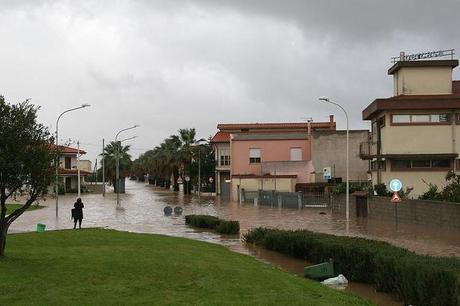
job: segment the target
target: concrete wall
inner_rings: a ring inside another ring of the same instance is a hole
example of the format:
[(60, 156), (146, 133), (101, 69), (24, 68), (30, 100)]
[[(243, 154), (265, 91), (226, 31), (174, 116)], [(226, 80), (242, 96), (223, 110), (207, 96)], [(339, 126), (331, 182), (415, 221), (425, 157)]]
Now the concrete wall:
[(394, 76), (394, 96), (403, 94), (407, 95), (428, 94), (448, 94), (452, 93), (452, 67), (402, 67)]
[(92, 164), (90, 160), (80, 160), (79, 162), (79, 166), (80, 170), (86, 171), (88, 172), (92, 172), (93, 168), (92, 170)]
[(231, 165), (231, 171), (232, 175), (247, 174), (261, 175), (261, 164), (249, 164), (249, 149), (261, 149), (261, 162), (278, 161), (290, 161), (290, 148), (302, 148), (302, 160), (310, 160), (310, 149), (309, 140), (305, 139), (295, 139), (293, 140), (232, 140), (231, 145), (231, 156), (232, 160)]
[[(435, 184), (441, 189), (446, 185), (445, 177), (447, 173), (447, 170), (439, 171), (391, 171), (390, 161), (386, 161), (387, 165), (386, 170), (381, 172), (382, 182), (386, 184), (388, 191), (389, 189), (389, 182), (393, 179), (398, 179), (402, 182), (404, 191), (407, 187), (414, 188), (409, 195), (410, 198), (416, 198), (428, 190), (428, 183)], [(377, 177), (376, 172), (373, 172), (373, 184), (377, 184)]]
[(278, 162), (261, 162), (261, 172), (264, 176), (265, 174), (276, 175), (297, 175), (297, 183), (307, 183), (314, 182), (314, 178), (312, 174), (314, 171), (313, 165), (311, 161), (282, 161)]
[[(317, 179), (319, 178), (322, 182), (322, 171), (324, 167), (332, 167), (332, 175), (335, 177), (342, 177), (345, 181), (346, 173), (346, 131), (314, 131), (312, 137), (312, 160)], [(350, 180), (362, 180), (364, 181), (368, 179), (367, 170), (368, 172), (368, 161), (362, 160), (359, 156), (360, 143), (368, 140), (368, 130), (354, 130), (349, 133), (350, 139)]]
[[(395, 207), (390, 201), (389, 197), (373, 197), (368, 198), (368, 218), (383, 221), (402, 223), (457, 228), (460, 228), (460, 204), (456, 203), (416, 200), (404, 200)], [(332, 210), (339, 213), (345, 213), (345, 195), (333, 196), (332, 205)], [(352, 218), (356, 216), (355, 196), (351, 196), (350, 201), (350, 215)]]
[(402, 111), (385, 112), (385, 126), (381, 128), (381, 134), (382, 144), (381, 146), (382, 154), (406, 154), (439, 153), (444, 153), (459, 152), (460, 145), (458, 140), (454, 151), (453, 147), (453, 137), (457, 138), (460, 137), (460, 126), (458, 125), (430, 125), (391, 125), (391, 114), (427, 114), (446, 113), (446, 110), (414, 111)]
[[(258, 178), (232, 178), (232, 198), (235, 202), (238, 198), (238, 187), (243, 188), (247, 191), (268, 190), (273, 190), (285, 192), (294, 192), (295, 190), (296, 179), (294, 178)], [(274, 187), (276, 183), (276, 188)]]

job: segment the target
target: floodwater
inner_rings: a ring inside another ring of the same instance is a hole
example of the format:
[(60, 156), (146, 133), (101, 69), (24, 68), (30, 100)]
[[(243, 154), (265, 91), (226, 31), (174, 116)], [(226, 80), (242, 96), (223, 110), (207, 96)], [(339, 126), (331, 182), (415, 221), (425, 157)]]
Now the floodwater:
[[(143, 183), (127, 181), (126, 194), (120, 194), (121, 202), (120, 208), (116, 208), (116, 195), (111, 191), (104, 197), (100, 194), (82, 194), (82, 199), (85, 205), (83, 227), (102, 227), (124, 231), (161, 234), (188, 238), (225, 245), (235, 251), (255, 256), (263, 261), (272, 263), (283, 269), (299, 275), (303, 274), (304, 261), (291, 258), (278, 253), (245, 245), (239, 237), (225, 237), (212, 232), (195, 230), (185, 225), (183, 215), (192, 214), (210, 214), (225, 219), (240, 220), (241, 233), (258, 226), (265, 226), (284, 229), (304, 229), (331, 234), (357, 236), (387, 241), (398, 246), (405, 247), (418, 253), (439, 256), (460, 256), (460, 229), (428, 228), (419, 226), (379, 222), (368, 220), (351, 219), (348, 229), (343, 216), (331, 213), (328, 209), (282, 209), (231, 202), (221, 201), (213, 197), (184, 196)], [(15, 221), (10, 229), (10, 233), (15, 232), (34, 231), (37, 223), (45, 223), (48, 229), (65, 229), (72, 228), (71, 209), (75, 201), (76, 195), (59, 196), (59, 218), (55, 218), (55, 201), (52, 197), (40, 204), (48, 206), (43, 209), (28, 212)], [(380, 305), (401, 305), (391, 300), (388, 295), (375, 292), (371, 286), (357, 283), (350, 283), (346, 290), (367, 298)], [(184, 209), (182, 216), (164, 216), (163, 208), (167, 206), (180, 206)]]

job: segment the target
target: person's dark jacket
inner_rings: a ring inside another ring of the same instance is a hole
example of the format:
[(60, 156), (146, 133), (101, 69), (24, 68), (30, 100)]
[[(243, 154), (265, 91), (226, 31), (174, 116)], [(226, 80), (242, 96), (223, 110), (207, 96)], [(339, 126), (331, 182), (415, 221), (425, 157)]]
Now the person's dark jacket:
[(83, 212), (84, 204), (80, 201), (78, 201), (74, 203), (74, 209), (73, 216), (74, 214), (74, 219), (78, 220), (79, 219), (83, 219)]

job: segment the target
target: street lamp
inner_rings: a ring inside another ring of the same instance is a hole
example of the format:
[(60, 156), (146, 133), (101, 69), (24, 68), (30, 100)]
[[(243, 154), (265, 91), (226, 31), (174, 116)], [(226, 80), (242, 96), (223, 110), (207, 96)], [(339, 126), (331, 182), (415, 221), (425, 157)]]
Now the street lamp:
[(322, 101), (332, 104), (336, 105), (338, 107), (345, 113), (346, 119), (346, 218), (347, 224), (348, 226), (349, 218), (349, 120), (348, 115), (345, 109), (340, 105), (339, 104), (332, 101), (327, 97), (320, 97), (319, 100)]
[(120, 204), (119, 195), (120, 186), (119, 167), (119, 156), (120, 152), (119, 152), (121, 144), (122, 141), (128, 140), (134, 138), (136, 137), (134, 137), (128, 138), (123, 140), (119, 142), (120, 144), (118, 144), (118, 138), (119, 134), (125, 131), (139, 127), (139, 125), (134, 125), (134, 126), (120, 130), (116, 135), (115, 139), (116, 151), (117, 149), (116, 156), (116, 182), (117, 186), (116, 190), (117, 194), (117, 206), (118, 208)]
[(193, 143), (192, 146), (198, 147), (198, 194), (199, 198), (201, 194), (201, 144), (202, 146), (201, 142), (207, 142), (206, 139), (202, 138)]
[[(55, 133), (56, 137), (56, 149), (59, 153), (59, 136), (58, 133), (59, 121), (62, 116), (66, 113), (80, 109), (85, 108), (90, 106), (90, 104), (82, 104), (81, 106), (73, 108), (66, 110), (59, 115), (56, 122), (56, 129)], [(58, 178), (59, 158), (59, 154), (58, 154), (56, 158), (55, 169), (55, 189), (56, 209), (56, 218), (58, 218)]]

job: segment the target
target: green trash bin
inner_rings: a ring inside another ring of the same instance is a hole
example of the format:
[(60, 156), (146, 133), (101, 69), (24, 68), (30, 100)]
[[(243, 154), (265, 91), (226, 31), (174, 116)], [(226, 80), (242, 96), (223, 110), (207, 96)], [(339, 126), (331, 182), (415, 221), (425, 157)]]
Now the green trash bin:
[(330, 262), (326, 262), (315, 265), (309, 266), (304, 268), (304, 276), (311, 279), (318, 280), (323, 280), (329, 278), (334, 277), (334, 270), (333, 261), (328, 261)]
[(45, 232), (46, 225), (44, 224), (39, 224), (41, 223), (37, 224), (37, 232)]

